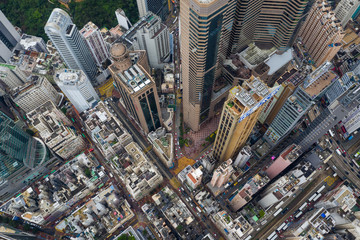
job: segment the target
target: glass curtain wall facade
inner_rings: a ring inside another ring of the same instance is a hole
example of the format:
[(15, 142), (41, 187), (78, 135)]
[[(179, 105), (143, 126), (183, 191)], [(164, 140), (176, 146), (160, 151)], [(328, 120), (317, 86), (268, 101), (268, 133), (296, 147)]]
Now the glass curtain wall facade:
[(4, 113), (0, 112), (0, 183), (19, 170), (24, 167), (30, 168), (32, 169), (36, 167), (49, 159), (49, 154), (45, 145), (41, 141), (37, 139), (32, 137), (26, 133), (13, 122), (13, 120), (6, 116)]
[(180, 12), (181, 28), (181, 52), (182, 66), (184, 121), (189, 127), (195, 131), (199, 130), (200, 126), (209, 116), (210, 106), (212, 102), (213, 86), (216, 79), (220, 76), (222, 63), (225, 57), (231, 31), (232, 27), (233, 16), (235, 12), (236, 1), (232, 0), (225, 1), (217, 0), (208, 1), (200, 0), (185, 0), (180, 3), (182, 11)]

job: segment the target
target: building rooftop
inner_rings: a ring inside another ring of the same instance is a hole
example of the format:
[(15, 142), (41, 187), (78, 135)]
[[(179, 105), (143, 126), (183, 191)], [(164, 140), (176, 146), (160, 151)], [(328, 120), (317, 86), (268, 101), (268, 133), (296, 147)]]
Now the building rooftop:
[(80, 70), (67, 69), (63, 69), (56, 72), (56, 78), (61, 81), (64, 85), (77, 85), (83, 83), (86, 79), (86, 75)]
[[(276, 51), (276, 48), (274, 47), (270, 49), (267, 49), (263, 50), (259, 48), (253, 43), (251, 43), (248, 48), (245, 49), (245, 50), (238, 54), (240, 58), (240, 59), (248, 68), (253, 69), (257, 66), (262, 63), (266, 60), (268, 59), (268, 57)], [(273, 61), (271, 65), (274, 65)]]
[(270, 56), (268, 60), (265, 61), (265, 64), (269, 66), (270, 70), (269, 69), (268, 75), (272, 75), (273, 74), (286, 64), (293, 59), (293, 52), (292, 48), (291, 48), (284, 52), (285, 53), (279, 54), (275, 53)]
[(81, 35), (85, 38), (86, 38), (91, 35), (96, 31), (98, 30), (98, 28), (94, 23), (90, 21), (90, 22), (87, 23), (80, 31)]
[(139, 66), (136, 64), (132, 66), (129, 69), (124, 71), (123, 73), (119, 72), (117, 74), (122, 81), (127, 84), (127, 86), (132, 92), (136, 92), (140, 90), (151, 83), (152, 82)]
[(303, 86), (305, 90), (306, 93), (313, 98), (317, 97), (320, 94), (327, 88), (330, 84), (338, 79), (338, 76), (332, 71), (330, 69), (333, 65), (329, 62), (325, 62), (307, 77), (305, 81)]

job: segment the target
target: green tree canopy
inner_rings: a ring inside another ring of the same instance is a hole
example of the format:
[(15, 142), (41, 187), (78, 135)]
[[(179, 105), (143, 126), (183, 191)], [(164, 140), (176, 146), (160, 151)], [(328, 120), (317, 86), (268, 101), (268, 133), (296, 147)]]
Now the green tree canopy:
[(61, 8), (67, 11), (72, 17), (74, 22), (80, 30), (87, 22), (91, 21), (95, 23), (99, 28), (104, 27), (110, 28), (117, 25), (117, 21), (115, 15), (115, 9), (122, 8), (132, 23), (136, 22), (138, 18), (138, 14), (136, 0), (88, 0), (78, 1), (72, 0), (69, 5), (69, 9), (55, 0), (50, 1), (46, 0), (0, 0), (0, 7), (1, 10), (11, 22), (15, 26), (20, 27), (25, 33), (41, 37), (46, 41), (48, 39), (44, 31), (44, 27), (51, 13), (54, 8)]

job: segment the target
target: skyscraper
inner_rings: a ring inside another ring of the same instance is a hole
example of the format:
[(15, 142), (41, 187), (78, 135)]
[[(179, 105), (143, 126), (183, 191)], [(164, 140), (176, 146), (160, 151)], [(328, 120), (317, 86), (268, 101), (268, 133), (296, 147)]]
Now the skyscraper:
[(18, 32), (16, 31), (14, 27), (9, 21), (0, 9), (0, 62), (4, 62), (2, 63), (8, 62), (8, 61), (12, 55), (12, 52), (20, 40), (20, 36)]
[(359, 9), (360, 5), (360, 1), (358, 0), (341, 0), (336, 7), (334, 11), (335, 15), (335, 17), (339, 20), (340, 20), (342, 27), (345, 28), (347, 24), (357, 10)]
[(68, 68), (82, 70), (93, 83), (96, 84), (96, 80), (95, 77), (97, 72), (97, 68), (94, 59), (91, 54), (91, 52), (85, 40), (81, 35), (75, 25), (72, 21), (70, 17), (63, 9), (55, 8), (52, 12), (45, 26), (45, 31), (48, 36), (53, 43), (56, 48), (65, 62)]
[(168, 6), (169, 1), (167, 0), (137, 0), (137, 4), (140, 18), (146, 15), (149, 11), (157, 15), (164, 21), (167, 19), (169, 12), (169, 4)]
[(103, 62), (110, 57), (109, 56), (108, 50), (100, 32), (99, 28), (93, 23), (92, 22), (88, 22), (80, 31), (80, 32), (85, 39), (88, 46), (91, 51), (91, 53), (96, 62), (98, 66), (101, 66), (102, 62)]
[(113, 61), (113, 63), (109, 68), (118, 89), (120, 93), (123, 104), (128, 112), (141, 127), (146, 134), (159, 128), (162, 124), (161, 110), (155, 82), (150, 75), (142, 66), (137, 63), (133, 64), (129, 55), (129, 53), (124, 45), (120, 43), (116, 43), (111, 47), (110, 52)]
[(316, 66), (320, 66), (322, 64), (327, 61), (331, 61), (336, 54), (341, 48), (341, 40), (343, 39), (344, 35), (343, 29), (340, 23), (336, 18), (334, 13), (329, 5), (326, 1), (318, 0), (314, 4), (309, 12), (305, 21), (301, 28), (299, 33), (299, 37), (304, 45), (308, 53), (314, 62)]
[(279, 112), (276, 116), (268, 129), (265, 134), (265, 139), (267, 139), (270, 144), (276, 144), (280, 139), (288, 134), (293, 128), (300, 119), (308, 110), (312, 104), (311, 98), (303, 89), (299, 87), (295, 91), (287, 100), (284, 104)]
[(4, 95), (5, 93), (10, 91), (13, 89), (22, 85), (27, 81), (27, 77), (26, 76), (17, 66), (9, 64), (4, 63), (0, 63), (0, 96)]
[(184, 121), (189, 127), (195, 131), (199, 130), (201, 125), (212, 113), (216, 99), (226, 97), (227, 92), (219, 90), (216, 95), (213, 91), (213, 86), (216, 79), (220, 76), (222, 64), (226, 56), (225, 55), (229, 42), (230, 32), (231, 32), (236, 0), (184, 0), (180, 2), (181, 46), (182, 73), (183, 85), (183, 113)]
[(260, 47), (270, 48), (275, 47), (281, 50), (287, 49), (291, 43), (292, 37), (296, 29), (298, 23), (301, 18), (308, 1), (306, 0), (290, 0), (286, 1), (266, 0), (243, 0), (241, 1), (237, 1), (236, 13), (231, 38), (233, 45), (228, 49), (228, 53), (241, 50), (253, 41)]
[(30, 81), (12, 91), (12, 99), (21, 109), (27, 113), (33, 110), (38, 107), (40, 103), (43, 103), (48, 101), (52, 101), (55, 105), (59, 104), (63, 97), (56, 90), (46, 78), (42, 76), (38, 76), (34, 75), (35, 76), (31, 76)]
[(89, 80), (84, 73), (80, 70), (64, 69), (57, 71), (54, 77), (55, 82), (70, 101), (74, 106), (78, 112), (82, 112), (92, 107), (96, 102), (99, 98), (95, 90), (91, 84)]
[(171, 54), (170, 44), (169, 31), (166, 25), (162, 23), (160, 18), (156, 15), (150, 12), (146, 16), (137, 22), (134, 27), (129, 30), (126, 36), (132, 40), (134, 45), (134, 49), (146, 50), (149, 61), (150, 66), (154, 68), (163, 68), (165, 62), (168, 62), (170, 59), (170, 52)]
[(269, 90), (265, 84), (256, 78), (253, 77), (249, 82), (244, 82), (242, 86), (238, 86), (231, 89), (227, 100), (224, 105), (214, 145), (213, 157), (217, 160), (222, 162), (230, 158), (236, 158), (236, 155), (245, 144), (255, 125), (258, 117), (262, 109), (262, 105), (274, 95), (279, 88), (277, 87)]
[[(18, 174), (23, 174), (24, 171), (37, 168), (49, 159), (49, 153), (44, 143), (39, 139), (32, 137), (26, 133), (20, 128), (8, 117), (0, 111), (0, 185), (5, 184), (8, 179)], [(0, 201), (2, 197), (0, 193)]]

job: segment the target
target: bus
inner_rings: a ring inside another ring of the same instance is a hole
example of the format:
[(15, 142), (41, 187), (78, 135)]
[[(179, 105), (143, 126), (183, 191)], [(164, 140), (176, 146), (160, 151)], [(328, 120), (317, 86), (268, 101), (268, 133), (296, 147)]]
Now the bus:
[(273, 237), (277, 235), (275, 231), (273, 233), (268, 236), (267, 240), (271, 240)]
[(283, 228), (283, 231), (285, 231), (288, 227), (287, 223)]
[(354, 156), (356, 159), (359, 155), (360, 157), (360, 148), (358, 151)]
[(328, 131), (331, 137), (334, 137), (335, 135), (333, 131), (331, 130)]
[(314, 202), (318, 200), (322, 195), (323, 194), (319, 193), (314, 200)]
[(248, 240), (252, 239), (252, 236), (250, 235), (244, 240)]
[(278, 232), (280, 232), (286, 224), (287, 223), (283, 223), (275, 230)]
[(314, 193), (308, 200), (309, 202), (313, 200), (317, 195), (317, 193)]
[(295, 215), (295, 219), (299, 218), (303, 213), (301, 210), (300, 212), (299, 212)]
[(282, 212), (283, 209), (282, 208), (278, 209), (274, 214), (274, 218), (275, 217)]
[(325, 188), (325, 185), (323, 185), (319, 190), (318, 188), (317, 193), (321, 193)]
[(282, 204), (284, 204), (284, 201), (281, 201), (280, 203), (275, 206), (275, 208), (276, 210), (281, 207)]
[(307, 207), (307, 202), (306, 202), (298, 209), (301, 211)]
[(359, 166), (357, 162), (353, 159), (352, 160), (352, 161), (357, 168), (359, 168)]

